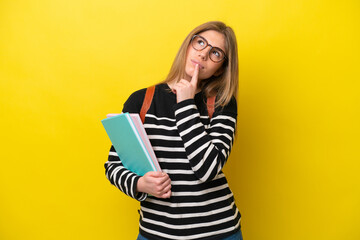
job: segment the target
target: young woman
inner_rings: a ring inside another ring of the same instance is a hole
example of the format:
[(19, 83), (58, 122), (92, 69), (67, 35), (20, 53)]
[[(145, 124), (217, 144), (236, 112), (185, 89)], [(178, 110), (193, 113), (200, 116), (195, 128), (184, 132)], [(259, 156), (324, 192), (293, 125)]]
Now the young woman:
[[(238, 87), (238, 60), (236, 39), (232, 29), (221, 22), (207, 22), (194, 29), (183, 42), (166, 79), (156, 86), (151, 105), (145, 116), (144, 126), (163, 172), (149, 172), (143, 176), (139, 176), (125, 168), (112, 145), (108, 160), (105, 164), (106, 175), (110, 182), (127, 195), (141, 202), (139, 235), (138, 239), (160, 240), (167, 239), (183, 240), (198, 239), (216, 240), (231, 239), (242, 239), (240, 224), (241, 215), (236, 206), (233, 194), (230, 189), (222, 169), (227, 161), (234, 139), (237, 115), (237, 108), (236, 99)], [(145, 97), (146, 88), (133, 93), (124, 104), (123, 112), (139, 113)], [(206, 103), (210, 99), (215, 99), (214, 104)], [(214, 106), (213, 115), (207, 110)]]

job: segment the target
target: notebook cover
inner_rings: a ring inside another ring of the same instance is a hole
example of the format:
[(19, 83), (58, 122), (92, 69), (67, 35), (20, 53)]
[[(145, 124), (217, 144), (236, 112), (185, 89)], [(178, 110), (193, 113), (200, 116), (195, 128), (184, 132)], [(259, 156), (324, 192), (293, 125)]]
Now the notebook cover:
[(124, 166), (131, 171), (141, 176), (150, 171), (157, 171), (157, 170), (137, 130), (133, 122), (132, 121), (129, 113), (124, 113), (104, 119), (101, 121), (116, 151)]

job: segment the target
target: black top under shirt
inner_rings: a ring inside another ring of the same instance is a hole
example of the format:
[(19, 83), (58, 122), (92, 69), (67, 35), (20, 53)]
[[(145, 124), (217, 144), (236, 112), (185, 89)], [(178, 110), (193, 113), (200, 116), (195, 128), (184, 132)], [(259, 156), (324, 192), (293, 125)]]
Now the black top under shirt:
[[(110, 182), (127, 195), (141, 202), (140, 217), (140, 233), (147, 238), (154, 240), (174, 239), (179, 240), (202, 239), (210, 240), (221, 239), (233, 234), (240, 229), (240, 221), (241, 215), (236, 206), (233, 194), (230, 189), (222, 169), (228, 158), (233, 143), (236, 125), (237, 111), (237, 105), (234, 97), (227, 106), (216, 108), (211, 121), (209, 118), (206, 105), (206, 98), (202, 92), (196, 94), (194, 98), (177, 103), (175, 94), (171, 92), (167, 84), (160, 84), (156, 87), (152, 103), (145, 117), (144, 126), (162, 170), (170, 176), (172, 196), (167, 199), (160, 199), (145, 193), (136, 193), (137, 180), (141, 177), (123, 167), (113, 145), (110, 150), (108, 160), (105, 164), (106, 175)], [(123, 112), (139, 113), (144, 99), (146, 89), (142, 89), (133, 93), (124, 104)]]

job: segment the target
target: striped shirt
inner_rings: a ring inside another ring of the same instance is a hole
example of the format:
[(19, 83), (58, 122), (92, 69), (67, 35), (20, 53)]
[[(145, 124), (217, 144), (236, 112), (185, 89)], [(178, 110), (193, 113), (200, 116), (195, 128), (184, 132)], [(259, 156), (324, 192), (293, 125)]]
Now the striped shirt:
[[(237, 107), (235, 98), (224, 108), (216, 108), (211, 120), (209, 119), (206, 106), (206, 99), (202, 92), (196, 94), (194, 98), (177, 103), (175, 94), (171, 92), (167, 84), (156, 85), (153, 101), (145, 117), (144, 126), (163, 172), (167, 173), (171, 180), (171, 197), (167, 199), (160, 199), (147, 194), (136, 192), (136, 186), (140, 176), (124, 168), (113, 146), (111, 146), (108, 160), (105, 164), (106, 176), (112, 184), (129, 196), (141, 202), (140, 217), (140, 233), (149, 239), (159, 240), (168, 239), (184, 240), (197, 239), (215, 240), (224, 238), (237, 232), (240, 228), (240, 221), (241, 215), (236, 206), (233, 194), (230, 189), (222, 169), (230, 153), (234, 138), (237, 113)], [(144, 99), (146, 88), (132, 94), (124, 105), (123, 112), (139, 113)]]

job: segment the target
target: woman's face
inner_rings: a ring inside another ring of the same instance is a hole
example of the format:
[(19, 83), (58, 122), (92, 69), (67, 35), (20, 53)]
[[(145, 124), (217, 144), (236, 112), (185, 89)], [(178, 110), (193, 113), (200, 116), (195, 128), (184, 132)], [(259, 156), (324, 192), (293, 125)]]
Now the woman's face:
[(193, 48), (191, 42), (188, 47), (187, 52), (185, 67), (185, 71), (187, 80), (190, 80), (193, 75), (196, 64), (199, 64), (199, 72), (198, 79), (200, 80), (207, 79), (214, 75), (217, 76), (221, 74), (223, 70), (222, 65), (224, 60), (217, 62), (213, 62), (209, 57), (209, 53), (211, 46), (216, 47), (221, 49), (225, 52), (225, 38), (223, 34), (213, 30), (210, 30), (197, 34), (205, 39), (209, 45), (205, 48), (201, 50), (197, 50)]

